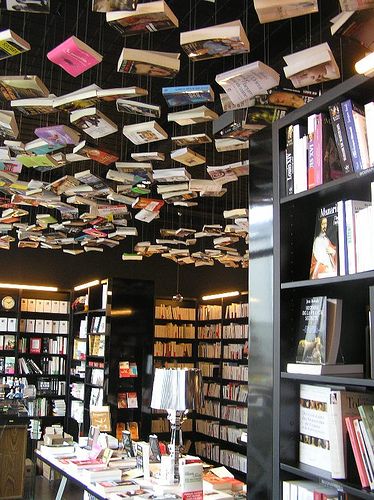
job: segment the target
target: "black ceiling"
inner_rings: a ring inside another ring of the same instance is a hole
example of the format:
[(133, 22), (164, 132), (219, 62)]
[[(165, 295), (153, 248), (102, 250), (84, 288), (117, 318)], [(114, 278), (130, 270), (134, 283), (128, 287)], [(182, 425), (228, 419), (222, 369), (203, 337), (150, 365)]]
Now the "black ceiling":
[[(190, 62), (185, 54), (181, 52), (181, 71), (175, 80), (141, 77), (117, 73), (116, 68), (118, 59), (123, 46), (174, 52), (180, 52), (178, 29), (122, 38), (116, 30), (107, 25), (104, 14), (91, 12), (91, 0), (51, 0), (51, 10), (50, 15), (1, 12), (1, 29), (10, 28), (29, 42), (33, 50), (1, 62), (0, 74), (34, 74), (39, 75), (52, 93), (61, 95), (95, 82), (103, 88), (137, 85), (149, 89), (149, 95), (145, 102), (162, 104), (163, 116), (160, 122), (171, 136), (199, 132), (211, 132), (211, 125), (202, 124), (194, 127), (181, 127), (167, 123), (166, 116), (168, 110), (161, 94), (162, 86), (211, 83), (217, 97), (214, 107), (215, 111), (221, 113), (218, 95), (221, 89), (213, 82), (216, 74), (253, 61), (260, 60), (270, 65), (282, 74), (282, 56), (323, 41), (329, 41), (338, 61), (343, 64), (344, 77), (351, 75), (352, 65), (349, 61), (351, 52), (357, 49), (348, 42), (330, 38), (328, 30), (328, 20), (339, 11), (339, 0), (319, 0), (320, 13), (268, 24), (260, 25), (251, 0), (218, 0), (214, 3), (204, 0), (166, 0), (180, 21), (180, 32), (241, 18), (251, 44), (251, 53), (244, 55), (194, 63)], [(73, 78), (46, 58), (46, 53), (71, 35), (75, 35), (103, 55), (103, 62), (79, 77)], [(227, 195), (221, 199), (202, 199), (197, 208), (183, 211), (183, 224), (196, 226), (194, 214), (198, 212), (204, 223), (222, 222), (217, 219), (224, 209), (247, 205), (247, 178), (241, 178), (238, 183), (230, 183)], [(138, 118), (116, 112), (114, 103), (102, 104), (102, 111), (118, 123), (120, 132), (99, 140), (99, 144), (118, 153), (122, 161), (131, 161), (130, 152), (152, 150), (171, 151), (171, 140), (138, 147), (129, 143), (121, 133), (123, 124), (136, 122)], [(62, 112), (57, 115), (43, 116), (35, 118), (18, 117), (21, 133), (21, 139), (25, 142), (35, 138), (34, 127), (57, 123), (69, 123), (67, 114)], [(48, 180), (88, 168), (104, 176), (107, 168), (97, 164), (85, 162), (80, 165), (76, 163), (48, 173), (27, 172), (23, 175), (27, 178), (44, 176), (42, 180)], [(248, 151), (231, 153), (216, 153), (212, 144), (198, 147), (198, 151), (206, 156), (208, 165), (223, 164), (248, 158)], [(180, 221), (170, 206), (161, 212), (163, 226), (179, 226)], [(205, 171), (201, 166), (189, 169), (193, 177), (205, 177)], [(284, 86), (291, 86), (289, 80), (281, 80)], [(10, 107), (4, 103), (4, 108)]]

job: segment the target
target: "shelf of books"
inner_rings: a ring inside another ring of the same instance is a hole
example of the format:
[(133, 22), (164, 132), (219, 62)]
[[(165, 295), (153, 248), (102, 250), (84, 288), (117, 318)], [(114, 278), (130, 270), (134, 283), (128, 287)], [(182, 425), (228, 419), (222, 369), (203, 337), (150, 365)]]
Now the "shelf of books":
[(152, 365), (152, 339), (154, 300), (153, 295), (153, 284), (147, 281), (110, 278), (79, 293), (74, 302), (72, 356), (70, 375), (70, 414), (81, 426), (81, 432), (86, 434), (94, 418), (93, 413), (101, 409), (109, 416), (105, 430), (116, 434), (120, 439), (122, 430), (131, 429), (133, 436), (143, 436), (150, 433), (149, 397), (152, 374), (148, 367)]
[[(192, 368), (196, 366), (195, 362), (196, 358), (196, 311), (197, 303), (196, 299), (184, 299), (181, 303), (169, 298), (157, 298), (155, 306), (154, 349), (154, 367), (179, 367)], [(164, 433), (170, 437), (170, 426), (166, 416), (166, 412), (152, 410), (152, 432), (158, 434)], [(193, 432), (193, 417), (185, 419), (181, 426), (184, 433)], [(189, 435), (184, 436), (188, 439)]]
[[(274, 193), (275, 213), (274, 252), (275, 265), (274, 298), (276, 315), (274, 319), (275, 379), (274, 408), (274, 428), (280, 430), (279, 441), (274, 443), (274, 456), (279, 465), (275, 469), (273, 498), (287, 497), (291, 490), (321, 492), (327, 485), (331, 491), (340, 492), (339, 499), (351, 495), (355, 498), (374, 498), (373, 412), (374, 394), (374, 356), (370, 310), (374, 307), (373, 294), (374, 279), (372, 205), (374, 190), (374, 124), (373, 117), (374, 81), (357, 75), (335, 87), (273, 125), (274, 184), (280, 188)], [(309, 479), (310, 483), (294, 481)]]
[(242, 434), (247, 428), (248, 412), (247, 408), (248, 390), (248, 294), (242, 293), (238, 302), (228, 302), (223, 300), (215, 304), (200, 304), (198, 310), (197, 366), (202, 370), (205, 405), (200, 410), (196, 418), (196, 429), (198, 436), (195, 445), (196, 453), (207, 460), (227, 466), (234, 474), (245, 475), (247, 469), (246, 446), (239, 443)]
[(66, 412), (66, 376), (67, 356), (69, 348), (70, 302), (70, 292), (49, 292), (37, 290), (28, 290), (2, 289), (0, 297), (1, 310), (0, 315), (0, 376), (3, 396), (8, 400), (26, 397), (28, 413), (30, 417), (35, 418), (65, 420)]

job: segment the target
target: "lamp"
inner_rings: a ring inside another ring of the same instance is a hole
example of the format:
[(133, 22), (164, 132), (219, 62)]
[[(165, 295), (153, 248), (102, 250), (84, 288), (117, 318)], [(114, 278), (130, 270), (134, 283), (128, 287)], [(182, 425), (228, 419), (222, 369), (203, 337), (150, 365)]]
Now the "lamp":
[(364, 74), (366, 76), (373, 76), (374, 68), (374, 53), (372, 52), (371, 52), (363, 58), (356, 62), (355, 67), (356, 72), (360, 74)]
[(200, 369), (188, 368), (156, 368), (153, 385), (151, 408), (167, 410), (168, 414), (168, 419), (171, 425), (171, 440), (169, 446), (172, 473), (174, 482), (179, 482), (179, 461), (180, 449), (182, 445), (182, 436), (181, 425), (185, 418), (189, 410), (194, 410), (202, 406), (204, 402), (202, 386), (202, 375)]

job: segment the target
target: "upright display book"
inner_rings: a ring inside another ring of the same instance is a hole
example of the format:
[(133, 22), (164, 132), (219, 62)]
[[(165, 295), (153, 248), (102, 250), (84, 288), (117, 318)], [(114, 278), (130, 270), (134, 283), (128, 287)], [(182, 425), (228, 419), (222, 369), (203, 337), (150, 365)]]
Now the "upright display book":
[(116, 11), (134, 11), (137, 6), (138, 0), (92, 0), (92, 11), (95, 12), (103, 12), (101, 13)]
[(275, 21), (286, 19), (318, 12), (318, 0), (310, 0), (306, 2), (302, 0), (284, 0), (278, 1), (258, 0), (254, 0), (254, 6), (261, 24), (263, 24)]
[(0, 77), (0, 97), (4, 100), (9, 101), (17, 99), (40, 97), (49, 97), (49, 90), (38, 76), (32, 75), (27, 75), (25, 76), (4, 76)]
[(179, 27), (179, 23), (178, 19), (164, 0), (157, 0), (155, 1), (138, 4), (135, 11), (131, 12), (117, 12), (108, 12), (106, 15), (107, 22), (116, 29), (124, 36), (134, 35), (146, 32), (154, 32), (162, 30), (175, 28)]
[(249, 41), (240, 20), (235, 21), (181, 33), (180, 36), (180, 44), (183, 49), (191, 60), (196, 61), (228, 56), (249, 52), (250, 46)]
[(117, 71), (127, 73), (153, 77), (173, 78), (178, 74), (180, 67), (179, 53), (159, 52), (146, 50), (123, 48), (118, 62)]
[(0, 32), (0, 60), (1, 60), (18, 55), (31, 49), (31, 47), (29, 43), (11, 30), (7, 29)]
[(278, 73), (269, 66), (260, 61), (256, 61), (247, 65), (216, 75), (215, 81), (225, 90), (231, 100), (235, 105), (259, 94), (263, 94), (270, 89), (278, 85), (280, 77)]
[(124, 99), (118, 99), (116, 102), (117, 110), (121, 112), (125, 112), (125, 113), (143, 116), (156, 118), (160, 118), (161, 114), (161, 107), (157, 105), (153, 105), (137, 101), (128, 100)]
[(134, 144), (144, 144), (162, 140), (169, 138), (166, 132), (156, 121), (151, 121), (147, 122), (129, 125), (125, 125), (123, 128), (123, 134)]
[(317, 213), (315, 230), (312, 249), (312, 253), (310, 271), (310, 279), (315, 279), (338, 276), (338, 226), (339, 222), (338, 217), (337, 203), (320, 208)]
[(284, 69), (285, 76), (291, 80), (295, 88), (299, 88), (324, 82), (340, 78), (340, 71), (329, 45), (326, 42), (283, 57), (287, 65)]
[(193, 86), (165, 87), (162, 88), (162, 94), (166, 101), (169, 107), (189, 105), (190, 104), (199, 104), (207, 102), (214, 102), (214, 94), (213, 90), (210, 85), (197, 85)]
[(79, 128), (88, 135), (95, 139), (109, 135), (118, 131), (117, 125), (99, 110), (95, 106), (81, 110), (75, 110), (70, 113), (70, 122)]
[(52, 62), (60, 66), (69, 74), (74, 77), (78, 76), (101, 62), (103, 56), (74, 36), (72, 36), (49, 52), (47, 54), (47, 58)]

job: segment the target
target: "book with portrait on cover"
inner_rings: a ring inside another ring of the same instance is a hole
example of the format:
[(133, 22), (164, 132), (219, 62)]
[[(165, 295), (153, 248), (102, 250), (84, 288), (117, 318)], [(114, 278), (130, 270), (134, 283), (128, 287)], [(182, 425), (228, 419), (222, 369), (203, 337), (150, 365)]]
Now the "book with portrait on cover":
[(339, 221), (338, 214), (337, 203), (332, 204), (319, 208), (317, 213), (315, 230), (312, 249), (312, 253), (310, 271), (310, 279), (315, 279), (338, 276), (338, 227)]

